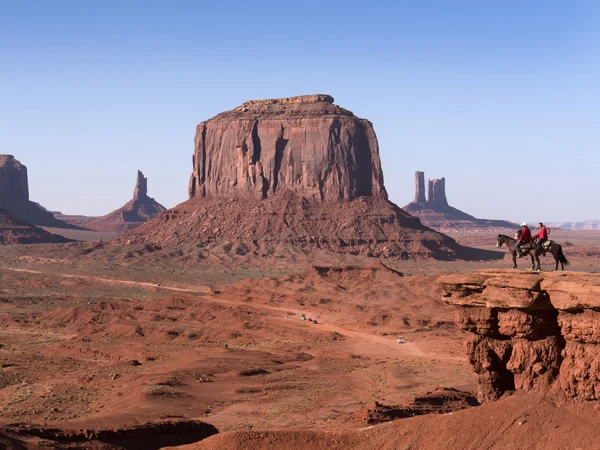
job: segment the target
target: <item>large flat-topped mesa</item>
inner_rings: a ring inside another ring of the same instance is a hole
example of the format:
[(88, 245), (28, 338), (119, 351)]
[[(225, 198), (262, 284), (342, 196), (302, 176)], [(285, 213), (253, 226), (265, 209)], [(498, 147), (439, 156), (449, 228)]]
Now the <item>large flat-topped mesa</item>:
[(278, 259), (299, 253), (333, 252), (356, 256), (391, 258), (485, 259), (503, 257), (502, 253), (464, 248), (450, 238), (423, 226), (418, 220), (388, 200), (384, 184), (377, 140), (371, 123), (334, 104), (331, 95), (318, 95), (247, 101), (240, 106), (199, 124), (196, 131), (192, 173), (189, 188), (190, 199), (116, 239), (112, 245), (142, 248), (140, 255), (152, 248), (153, 258), (168, 252), (168, 258), (192, 255), (190, 260), (205, 259), (214, 252), (237, 258), (251, 255)]
[(383, 180), (377, 139), (371, 123), (334, 104), (334, 98), (328, 95), (319, 94), (277, 99), (247, 101), (240, 106), (199, 124), (196, 132), (192, 174), (189, 186), (189, 197), (267, 198), (285, 191), (291, 191), (304, 197), (324, 201), (352, 200), (362, 196), (387, 198)]

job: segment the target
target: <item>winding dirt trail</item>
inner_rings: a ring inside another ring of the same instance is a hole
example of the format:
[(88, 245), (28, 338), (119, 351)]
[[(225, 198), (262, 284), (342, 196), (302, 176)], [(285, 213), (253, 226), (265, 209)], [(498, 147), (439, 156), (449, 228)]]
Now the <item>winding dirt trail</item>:
[(138, 286), (153, 288), (162, 290), (201, 294), (207, 294), (213, 291), (209, 288), (202, 285), (202, 290), (164, 286), (163, 285), (154, 283), (129, 280), (123, 280), (98, 277), (87, 275), (68, 274), (51, 272), (38, 271), (29, 269), (15, 268), (1, 267), (0, 270), (5, 270), (24, 273), (38, 274), (61, 277), (62, 278), (74, 278), (92, 280), (112, 284), (118, 284)]
[[(362, 351), (367, 350), (364, 344), (368, 344), (369, 354), (383, 356), (390, 356), (390, 350), (395, 357), (399, 354), (409, 356), (431, 359), (439, 359), (457, 361), (466, 361), (467, 358), (448, 355), (427, 353), (422, 350), (414, 343), (406, 342), (402, 344), (397, 343), (395, 339), (355, 330), (332, 324), (321, 318), (324, 322), (320, 321), (318, 325), (320, 330), (338, 333), (346, 337), (362, 342), (361, 347)], [(153, 283), (128, 280), (123, 280), (91, 276), (38, 271), (29, 269), (0, 267), (0, 270), (6, 270), (25, 273), (55, 276), (63, 278), (76, 278), (112, 284), (118, 284), (151, 288), (167, 291), (206, 295), (214, 293), (209, 287), (203, 286), (199, 289), (193, 289), (159, 285)], [(261, 304), (250, 304), (227, 298), (221, 295), (217, 296), (212, 295), (210, 299), (212, 302), (232, 306), (249, 306), (278, 313), (285, 321), (286, 314), (293, 313), (298, 317), (304, 312), (285, 307), (279, 307)], [(298, 320), (298, 326), (315, 326), (307, 322)]]

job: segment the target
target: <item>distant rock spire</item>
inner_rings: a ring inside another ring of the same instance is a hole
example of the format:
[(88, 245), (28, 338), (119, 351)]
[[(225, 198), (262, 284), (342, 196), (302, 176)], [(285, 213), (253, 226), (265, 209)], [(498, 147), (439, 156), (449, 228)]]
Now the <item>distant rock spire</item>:
[(430, 179), (429, 182), (428, 203), (434, 210), (442, 208), (446, 208), (449, 206), (447, 201), (445, 189), (445, 177), (440, 179)]
[(414, 202), (417, 203), (425, 204), (426, 202), (425, 187), (424, 172), (418, 171), (415, 174), (415, 197)]
[(137, 177), (136, 185), (134, 189), (134, 200), (143, 199), (147, 198), (147, 179), (140, 170), (138, 170)]

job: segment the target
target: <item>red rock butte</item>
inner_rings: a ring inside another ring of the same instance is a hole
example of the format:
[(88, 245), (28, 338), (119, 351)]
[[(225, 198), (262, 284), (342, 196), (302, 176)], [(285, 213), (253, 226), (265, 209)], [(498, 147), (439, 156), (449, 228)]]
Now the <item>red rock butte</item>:
[(53, 214), (37, 203), (33, 202), (29, 199), (28, 178), (27, 170), (26, 166), (22, 164), (12, 155), (0, 155), (0, 208), (5, 208), (11, 216), (15, 217), (33, 225), (62, 228), (77, 228), (72, 225), (64, 222), (55, 218)]
[(408, 258), (418, 256), (444, 259), (465, 258), (487, 259), (497, 257), (497, 252), (478, 251), (460, 246), (450, 238), (423, 226), (418, 220), (389, 201), (384, 184), (377, 139), (371, 123), (334, 104), (332, 96), (320, 94), (277, 99), (248, 101), (233, 110), (222, 113), (198, 125), (194, 142), (193, 167), (189, 185), (190, 200), (120, 237), (114, 244), (139, 244), (156, 248), (188, 246), (190, 252), (225, 243), (233, 255), (266, 255), (280, 254), (290, 248), (319, 249), (356, 255)]
[(384, 186), (377, 139), (372, 124), (367, 120), (356, 117), (352, 112), (333, 104), (334, 98), (328, 95), (308, 95), (278, 99), (248, 101), (233, 110), (222, 113), (198, 125), (195, 139), (194, 166), (189, 188), (189, 197), (246, 197), (265, 198), (284, 191), (291, 191), (305, 197), (321, 200), (352, 200), (361, 196), (388, 197)]

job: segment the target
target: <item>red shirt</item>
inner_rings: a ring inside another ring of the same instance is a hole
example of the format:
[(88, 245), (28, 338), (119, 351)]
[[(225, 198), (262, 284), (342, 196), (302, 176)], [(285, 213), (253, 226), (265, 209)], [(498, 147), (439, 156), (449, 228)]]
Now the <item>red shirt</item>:
[(539, 239), (540, 240), (544, 240), (548, 238), (548, 231), (546, 227), (545, 226), (540, 229), (540, 230), (534, 237)]
[(529, 228), (527, 227), (523, 227), (519, 242), (523, 242), (527, 243), (531, 242), (532, 238), (531, 232)]

